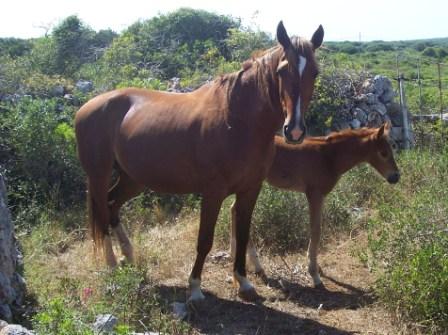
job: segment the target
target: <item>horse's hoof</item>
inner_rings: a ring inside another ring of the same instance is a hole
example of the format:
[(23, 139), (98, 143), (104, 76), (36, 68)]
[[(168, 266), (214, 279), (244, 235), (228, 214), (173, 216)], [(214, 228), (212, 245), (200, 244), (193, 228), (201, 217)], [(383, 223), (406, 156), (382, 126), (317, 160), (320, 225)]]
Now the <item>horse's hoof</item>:
[(238, 296), (243, 300), (247, 302), (259, 302), (264, 300), (264, 298), (258, 294), (254, 288), (250, 288), (252, 289), (249, 289), (241, 291), (241, 289), (238, 293)]
[(190, 296), (187, 301), (187, 303), (196, 303), (205, 300), (205, 297), (201, 290), (198, 288), (192, 290)]

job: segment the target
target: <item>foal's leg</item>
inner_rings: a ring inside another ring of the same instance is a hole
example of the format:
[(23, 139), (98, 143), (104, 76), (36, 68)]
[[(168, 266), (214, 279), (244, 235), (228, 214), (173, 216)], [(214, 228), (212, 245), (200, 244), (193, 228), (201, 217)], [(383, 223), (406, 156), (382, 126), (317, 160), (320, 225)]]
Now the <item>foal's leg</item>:
[(243, 300), (252, 301), (260, 299), (253, 286), (246, 277), (246, 271), (245, 267), (246, 259), (246, 250), (249, 238), (251, 219), (253, 211), (261, 186), (261, 184), (248, 191), (236, 194), (236, 200), (234, 205), (235, 209), (236, 252), (234, 266), (234, 279), (239, 285), (239, 295)]
[(133, 248), (124, 228), (119, 220), (119, 211), (122, 205), (128, 200), (134, 197), (143, 191), (144, 186), (135, 182), (125, 173), (121, 171), (117, 183), (113, 186), (109, 192), (108, 199), (110, 211), (110, 222), (113, 230), (119, 242), (122, 253), (129, 263), (133, 263), (134, 259)]
[(315, 191), (311, 191), (306, 193), (309, 205), (310, 217), (310, 233), (311, 235), (308, 250), (308, 257), (309, 263), (308, 270), (313, 280), (314, 286), (317, 287), (323, 285), (319, 275), (319, 267), (317, 263), (317, 257), (321, 233), (321, 228), (322, 208), (324, 197), (320, 192)]
[(212, 247), (214, 234), (214, 230), (222, 202), (225, 196), (222, 194), (217, 195), (203, 195), (201, 206), (200, 226), (199, 231), (197, 245), (197, 256), (191, 273), (189, 279), (190, 296), (188, 300), (191, 301), (197, 301), (205, 298), (200, 288), (201, 282), (201, 274), (206, 257)]
[[(249, 263), (253, 266), (255, 273), (262, 276), (264, 275), (264, 271), (257, 254), (256, 249), (253, 243), (251, 238), (249, 237), (247, 248), (247, 254)], [(231, 211), (231, 256), (235, 261), (236, 245), (236, 211), (235, 202), (232, 204)]]

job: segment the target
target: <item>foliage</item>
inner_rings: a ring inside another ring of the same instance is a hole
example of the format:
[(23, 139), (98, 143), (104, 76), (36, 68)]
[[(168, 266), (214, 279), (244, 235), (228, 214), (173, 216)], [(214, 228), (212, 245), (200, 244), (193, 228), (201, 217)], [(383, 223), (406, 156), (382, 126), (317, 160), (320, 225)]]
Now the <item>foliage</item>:
[(94, 333), (89, 326), (82, 322), (76, 310), (67, 307), (67, 302), (59, 297), (53, 299), (48, 302), (41, 312), (34, 317), (34, 328), (39, 334), (56, 335), (93, 335)]
[(388, 201), (376, 199), (374, 204), (378, 209), (378, 215), (369, 219), (369, 246), (373, 256), (371, 260), (376, 266), (382, 268), (379, 263), (384, 264), (384, 273), (378, 283), (377, 289), (381, 297), (392, 309), (397, 310), (408, 320), (413, 320), (433, 334), (448, 327), (448, 258), (446, 252), (448, 245), (446, 218), (448, 214), (448, 209), (446, 201), (448, 185), (447, 172), (448, 152), (446, 148), (440, 152), (430, 152), (426, 150), (419, 150), (403, 153), (400, 162), (401, 168), (405, 173), (395, 196)]
[(14, 38), (0, 38), (0, 56), (8, 56), (14, 58), (22, 56), (27, 53), (31, 50), (31, 44), (30, 40)]
[(262, 50), (266, 49), (270, 47), (274, 44), (271, 38), (265, 32), (259, 31), (253, 31), (249, 29), (242, 30), (244, 29), (231, 28), (228, 32), (229, 33), (226, 42), (231, 54), (231, 59), (235, 61), (242, 62), (250, 58), (253, 52), (258, 50)]
[(36, 199), (40, 203), (47, 203), (51, 200), (58, 207), (72, 204), (82, 198), (83, 180), (76, 154), (74, 135), (74, 131), (71, 125), (73, 110), (57, 99), (45, 100), (37, 100), (30, 98), (22, 98), (19, 102), (4, 104), (0, 114), (0, 145), (2, 149), (0, 158), (4, 165), (10, 191), (11, 205), (24, 205), (32, 199)]

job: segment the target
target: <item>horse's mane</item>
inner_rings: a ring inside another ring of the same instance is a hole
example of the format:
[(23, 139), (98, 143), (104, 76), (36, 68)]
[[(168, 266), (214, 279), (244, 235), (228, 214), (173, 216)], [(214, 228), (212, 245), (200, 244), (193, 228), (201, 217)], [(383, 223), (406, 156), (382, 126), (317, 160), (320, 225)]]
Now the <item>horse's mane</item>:
[[(227, 92), (228, 101), (230, 105), (234, 99), (238, 99), (240, 98), (239, 94), (234, 93), (239, 91), (235, 89), (241, 82), (242, 75), (249, 73), (254, 76), (254, 80), (256, 81), (259, 91), (263, 92), (263, 96), (266, 97), (269, 104), (270, 104), (273, 98), (268, 95), (274, 93), (271, 89), (272, 82), (281, 54), (282, 46), (279, 44), (265, 50), (260, 50), (253, 52), (250, 58), (242, 63), (242, 67), (239, 71), (221, 75), (215, 81), (219, 87), (223, 87)], [(294, 36), (290, 39), (292, 44), (299, 54), (307, 58), (307, 60), (312, 62), (318, 66), (315, 58), (313, 46), (311, 42), (304, 38)]]

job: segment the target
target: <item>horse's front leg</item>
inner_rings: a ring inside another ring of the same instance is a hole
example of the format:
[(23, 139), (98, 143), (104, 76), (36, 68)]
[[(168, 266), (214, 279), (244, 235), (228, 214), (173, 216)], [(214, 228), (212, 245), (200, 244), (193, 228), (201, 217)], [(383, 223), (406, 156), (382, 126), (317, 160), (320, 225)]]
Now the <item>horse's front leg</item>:
[[(248, 260), (249, 264), (253, 267), (255, 274), (260, 275), (262, 278), (265, 274), (264, 270), (259, 260), (256, 249), (253, 243), (251, 238), (249, 237), (247, 248), (247, 252)], [(236, 214), (235, 201), (231, 208), (231, 244), (230, 248), (231, 254), (232, 259), (235, 259), (236, 247)]]
[(319, 273), (319, 267), (317, 262), (317, 258), (321, 234), (321, 230), (322, 208), (323, 204), (324, 196), (321, 192), (315, 191), (311, 191), (306, 193), (309, 205), (310, 219), (310, 240), (308, 250), (308, 258), (309, 262), (308, 269), (309, 273), (312, 277), (314, 286), (318, 287), (323, 285)]
[(197, 256), (191, 273), (189, 279), (190, 296), (188, 301), (196, 301), (205, 299), (200, 287), (201, 283), (201, 275), (206, 257), (211, 249), (213, 244), (214, 230), (222, 202), (225, 197), (223, 194), (217, 194), (209, 195), (204, 194), (202, 199), (201, 206), (200, 225), (197, 244)]
[(261, 186), (260, 184), (248, 191), (237, 194), (234, 209), (236, 249), (234, 267), (234, 282), (238, 283), (239, 288), (238, 293), (243, 300), (254, 301), (260, 298), (253, 286), (246, 277), (246, 250), (249, 239), (249, 236), (251, 220), (252, 215), (255, 205)]

